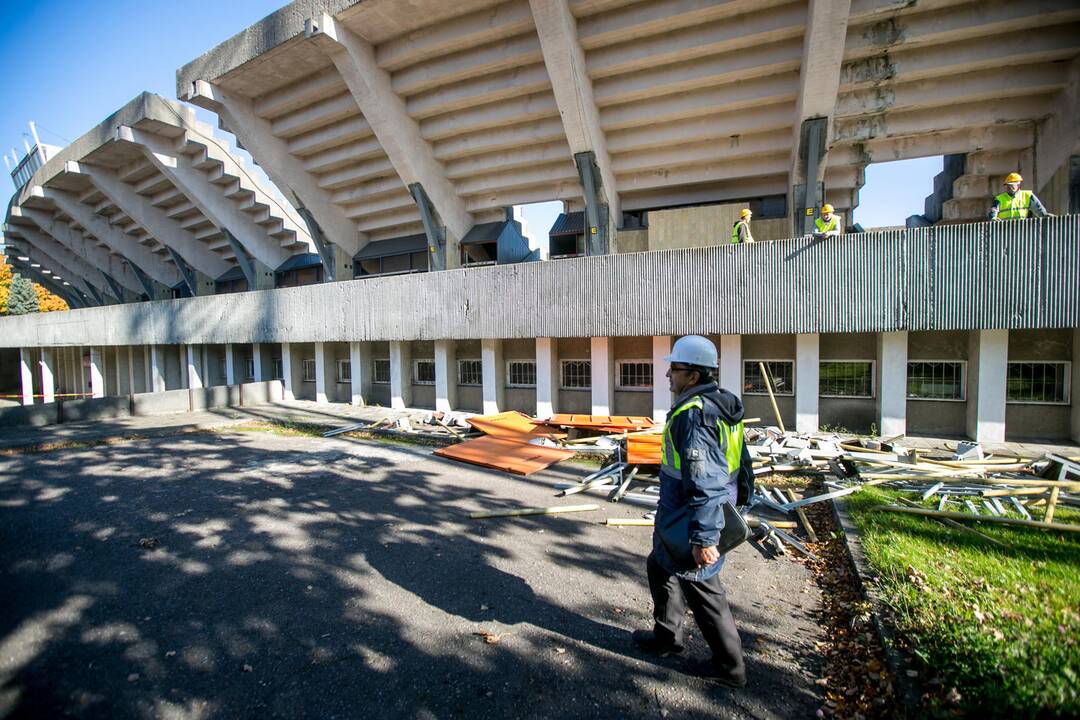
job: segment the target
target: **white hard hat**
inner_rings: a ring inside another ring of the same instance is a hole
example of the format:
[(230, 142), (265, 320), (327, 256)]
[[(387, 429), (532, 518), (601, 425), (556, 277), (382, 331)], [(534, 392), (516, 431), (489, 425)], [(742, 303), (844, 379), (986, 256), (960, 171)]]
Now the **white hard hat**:
[(718, 367), (718, 355), (715, 345), (708, 339), (699, 335), (687, 335), (678, 339), (673, 346), (671, 354), (664, 359), (670, 362), (675, 362), (714, 369)]

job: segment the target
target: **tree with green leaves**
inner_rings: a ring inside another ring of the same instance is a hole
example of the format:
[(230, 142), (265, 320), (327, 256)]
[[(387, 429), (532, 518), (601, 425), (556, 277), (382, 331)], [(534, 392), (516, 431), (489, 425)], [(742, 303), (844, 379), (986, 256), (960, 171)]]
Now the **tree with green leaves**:
[(9, 315), (17, 315), (40, 312), (38, 297), (34, 290), (31, 281), (20, 275), (15, 275), (12, 282), (8, 298), (7, 311)]

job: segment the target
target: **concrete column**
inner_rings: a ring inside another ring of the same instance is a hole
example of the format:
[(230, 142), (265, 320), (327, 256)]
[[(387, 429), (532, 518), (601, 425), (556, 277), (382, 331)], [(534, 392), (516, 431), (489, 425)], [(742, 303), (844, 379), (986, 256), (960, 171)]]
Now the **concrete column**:
[(124, 347), (117, 347), (115, 350), (116, 372), (117, 395), (121, 396), (128, 395), (133, 393), (130, 377), (131, 371), (128, 348)]
[(536, 415), (540, 418), (548, 418), (556, 412), (556, 400), (559, 386), (558, 373), (557, 339), (551, 338), (536, 338)]
[(452, 340), (436, 340), (434, 344), (435, 386), (435, 406), (437, 411), (448, 412), (454, 409), (457, 404), (457, 383), (453, 373), (456, 356), (456, 342)]
[(203, 370), (202, 357), (204, 348), (194, 345), (186, 345), (186, 361), (188, 384), (189, 389), (201, 389), (204, 385), (204, 379), (205, 375)]
[(56, 351), (50, 348), (41, 348), (40, 368), (41, 374), (41, 384), (43, 399), (43, 403), (51, 403), (55, 402), (56, 385), (56, 372), (57, 362)]
[(502, 340), (496, 339), (483, 339), (481, 343), (483, 398), (483, 407), (484, 413), (489, 415), (499, 413), (504, 406), (505, 370), (505, 364), (503, 358)]
[(90, 381), (92, 393), (92, 397), (97, 398), (104, 397), (105, 393), (104, 355), (101, 347), (90, 347)]
[(231, 386), (237, 384), (236, 380), (237, 376), (235, 365), (236, 357), (233, 344), (230, 343), (225, 345), (225, 363), (226, 385)]
[(743, 373), (740, 335), (724, 335), (720, 337), (718, 381), (721, 388), (725, 389), (741, 399), (743, 388)]
[(391, 407), (395, 409), (403, 409), (409, 407), (412, 401), (411, 392), (412, 388), (411, 347), (408, 342), (396, 341), (389, 342), (390, 354), (391, 388)]
[(180, 384), (180, 389), (189, 389), (189, 384), (188, 373), (186, 369), (188, 360), (187, 357), (187, 347), (183, 344), (179, 344), (178, 348)]
[(152, 346), (143, 346), (143, 353), (145, 376), (145, 392), (156, 392), (154, 366), (156, 361), (152, 361), (152, 355), (157, 356), (153, 354)]
[(136, 375), (135, 370), (135, 363), (134, 346), (127, 346), (127, 364), (128, 376), (127, 378), (129, 394), (135, 394), (137, 391), (135, 380)]
[(372, 369), (370, 344), (350, 341), (351, 400), (351, 405), (360, 406), (366, 404), (365, 398), (369, 396)]
[(287, 401), (295, 401), (295, 396), (294, 380), (292, 370), (291, 343), (281, 343), (283, 399)]
[(614, 365), (613, 348), (609, 338), (605, 337), (592, 337), (590, 341), (592, 415), (611, 416), (614, 404)]
[(878, 337), (878, 375), (878, 420), (879, 432), (882, 437), (890, 437), (906, 434), (906, 423), (907, 345), (908, 339), (906, 331), (880, 333)]
[(967, 427), (968, 435), (979, 442), (1004, 442), (1005, 436), (1007, 364), (1008, 360), (1008, 330), (974, 330), (969, 334)]
[(800, 334), (796, 336), (795, 387), (796, 432), (804, 433), (818, 432), (819, 425), (819, 334)]
[(1080, 443), (1080, 327), (1073, 330), (1071, 390), (1071, 437), (1074, 442)]
[(23, 347), (20, 351), (20, 369), (22, 405), (34, 405), (33, 380), (31, 350)]
[(252, 346), (253, 382), (262, 382), (264, 379), (263, 364), (263, 345), (260, 343), (253, 343)]
[(165, 359), (162, 346), (154, 345), (150, 347), (150, 358), (149, 367), (150, 379), (149, 392), (164, 392), (166, 388), (165, 373), (166, 369), (165, 364)]
[(314, 343), (315, 361), (315, 370), (316, 402), (322, 404), (327, 404), (329, 401), (327, 391), (326, 353), (325, 348), (325, 343), (321, 342)]
[(657, 423), (666, 423), (666, 416), (671, 406), (672, 400), (667, 373), (670, 367), (670, 361), (664, 359), (671, 354), (672, 341), (670, 336), (657, 336), (652, 338), (653, 389), (652, 396), (652, 418)]

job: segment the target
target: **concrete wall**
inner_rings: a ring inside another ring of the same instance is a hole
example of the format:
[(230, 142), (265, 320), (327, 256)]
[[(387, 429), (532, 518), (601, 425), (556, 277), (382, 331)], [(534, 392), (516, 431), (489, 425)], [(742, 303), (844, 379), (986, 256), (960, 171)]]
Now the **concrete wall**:
[[(795, 356), (795, 337), (791, 335), (752, 335), (742, 337), (742, 355), (744, 363), (755, 360), (788, 360), (794, 364)], [(759, 417), (764, 425), (775, 425), (775, 416), (767, 395), (747, 394), (744, 389), (743, 398), (746, 417)], [(785, 426), (790, 429), (795, 428), (795, 400), (792, 387), (792, 395), (777, 395), (776, 400)], [(797, 376), (793, 382), (798, 383)]]
[(412, 361), (409, 370), (409, 380), (412, 384), (412, 401), (411, 406), (416, 408), (435, 409), (435, 384), (421, 384), (416, 382), (415, 363), (418, 360), (434, 361), (434, 341), (418, 341), (411, 343)]
[(315, 360), (315, 349), (313, 343), (292, 343), (290, 347), (292, 362), (293, 388), (295, 399), (315, 401), (316, 397), (316, 389), (314, 380), (304, 381), (303, 360)]
[(459, 383), (458, 360), (468, 359), (473, 360), (481, 360), (481, 344), (479, 340), (466, 340), (456, 343), (455, 350), (455, 356), (451, 365), (449, 382), (457, 384), (457, 403), (460, 410), (480, 413), (483, 409), (483, 386), (462, 385)]
[(555, 381), (559, 387), (555, 409), (557, 413), (584, 414), (590, 414), (592, 408), (591, 389), (573, 390), (562, 389), (561, 364), (562, 360), (589, 360), (591, 356), (590, 340), (586, 338), (559, 338), (557, 348), (557, 353), (559, 364), (555, 369)]
[[(819, 397), (819, 423), (823, 426), (839, 426), (854, 432), (867, 433), (877, 424), (877, 411), (875, 399), (878, 390), (874, 386), (870, 398), (847, 398)], [(819, 361), (836, 361), (851, 360), (876, 362), (877, 346), (877, 336), (872, 333), (852, 333), (848, 334), (822, 334), (819, 339)]]
[[(504, 405), (506, 410), (514, 410), (532, 415), (536, 412), (536, 388), (514, 388), (506, 387), (504, 397)], [(515, 339), (504, 341), (503, 346), (503, 356), (505, 362), (516, 360), (528, 360), (535, 361), (536, 357), (535, 340)], [(507, 382), (509, 382), (509, 376), (507, 372)]]
[[(745, 204), (726, 204), (655, 211), (649, 211), (648, 250), (661, 250), (730, 244), (733, 225), (738, 219)], [(779, 240), (790, 236), (790, 222), (786, 219), (752, 220), (751, 229), (755, 241)]]
[[(1008, 440), (1035, 439), (1066, 439), (1070, 437), (1071, 421), (1071, 405), (1047, 404), (1029, 404), (1008, 402), (1006, 406), (1006, 434)], [(1073, 330), (1014, 330), (1009, 332), (1009, 362), (1038, 361), (1073, 362)], [(1077, 387), (1071, 389), (1071, 402), (1076, 402)]]
[[(612, 381), (615, 388), (613, 413), (619, 415), (641, 416), (652, 417), (652, 389), (638, 390), (619, 390), (618, 385), (618, 361), (632, 360), (652, 362), (652, 337), (618, 337), (611, 339), (615, 361), (615, 376)], [(658, 379), (654, 376), (654, 382), (667, 382), (666, 378), (662, 377)]]
[[(908, 399), (907, 404), (907, 425), (909, 434), (934, 436), (963, 437), (966, 433), (967, 401), (925, 400)], [(968, 361), (969, 335), (966, 331), (927, 332), (909, 332), (908, 339), (908, 361)]]
[(191, 401), (187, 390), (167, 390), (166, 392), (137, 394), (132, 397), (132, 406), (133, 414), (139, 416), (183, 412), (189, 410)]
[(350, 361), (349, 343), (339, 342), (337, 343), (325, 343), (324, 351), (327, 365), (326, 374), (326, 393), (329, 402), (346, 403), (351, 402), (351, 382), (339, 380), (339, 361)]
[(621, 230), (617, 231), (614, 251), (621, 254), (626, 253), (643, 252), (649, 250), (649, 230), (646, 228), (631, 230)]
[[(371, 397), (368, 401), (368, 404), (389, 407), (391, 400), (391, 390), (389, 382), (383, 383), (377, 383), (373, 380), (371, 387)], [(375, 342), (371, 344), (371, 358), (372, 366), (369, 371), (374, 379), (374, 364), (376, 360), (388, 360), (390, 357), (389, 342)]]

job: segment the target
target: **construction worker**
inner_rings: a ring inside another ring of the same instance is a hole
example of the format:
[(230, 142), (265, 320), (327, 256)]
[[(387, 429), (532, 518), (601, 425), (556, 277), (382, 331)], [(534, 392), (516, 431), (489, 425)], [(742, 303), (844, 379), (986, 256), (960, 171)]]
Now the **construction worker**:
[(989, 214), (989, 220), (1026, 219), (1032, 215), (1039, 217), (1045, 217), (1049, 214), (1041, 202), (1033, 192), (1019, 189), (1023, 179), (1019, 173), (1011, 172), (1005, 177), (1004, 184), (1006, 191), (996, 196)]
[(740, 214), (740, 219), (735, 222), (733, 226), (731, 244), (746, 243), (754, 243), (750, 225), (753, 213), (749, 208), (744, 208)]
[(743, 435), (743, 407), (737, 396), (718, 388), (715, 376), (719, 358), (714, 344), (703, 336), (682, 336), (673, 346), (667, 378), (675, 398), (663, 434), (659, 501), (655, 519), (652, 550), (647, 561), (647, 574), (654, 605), (654, 629), (634, 631), (633, 643), (643, 651), (660, 656), (681, 653), (684, 648), (684, 622), (687, 605), (712, 653), (711, 660), (687, 664), (689, 672), (729, 687), (742, 687), (746, 682), (741, 643), (718, 575), (725, 561), (716, 548), (724, 523), (723, 504), (728, 501), (735, 505), (753, 470)]
[(840, 223), (839, 219), (834, 213), (834, 207), (830, 204), (824, 204), (821, 209), (821, 217), (815, 220), (815, 230), (813, 234), (814, 237), (820, 239), (828, 237), (838, 237), (841, 233)]

